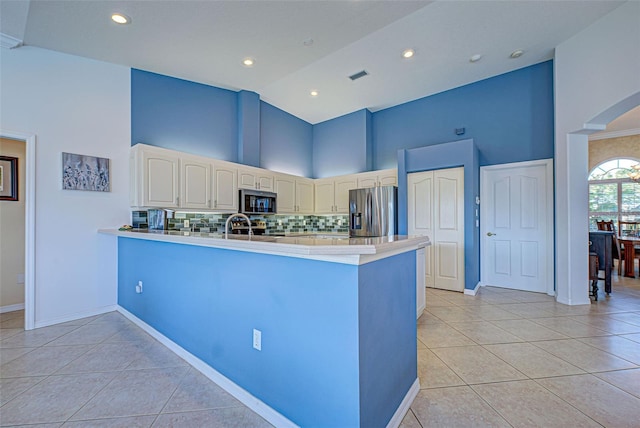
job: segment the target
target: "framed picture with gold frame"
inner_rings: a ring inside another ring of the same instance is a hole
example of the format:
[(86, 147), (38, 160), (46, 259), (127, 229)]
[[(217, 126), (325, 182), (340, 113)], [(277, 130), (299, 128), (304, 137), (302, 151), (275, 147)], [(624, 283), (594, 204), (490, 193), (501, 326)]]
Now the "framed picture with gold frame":
[(18, 201), (18, 157), (0, 156), (0, 200), (11, 201)]

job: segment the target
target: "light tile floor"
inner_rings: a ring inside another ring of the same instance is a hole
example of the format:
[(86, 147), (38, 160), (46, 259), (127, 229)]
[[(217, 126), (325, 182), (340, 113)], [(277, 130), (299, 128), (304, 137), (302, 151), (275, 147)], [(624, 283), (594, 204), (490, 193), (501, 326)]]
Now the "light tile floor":
[(589, 305), (571, 307), (557, 303), (550, 296), (491, 287), (482, 288), (477, 296), (468, 296), (441, 290), (427, 289), (426, 310), (418, 322), (418, 368), (421, 390), (400, 426), (406, 428), (429, 427), (640, 427), (640, 279), (619, 278), (613, 275), (613, 293), (607, 298), (601, 290), (599, 300)]
[[(427, 289), (427, 309), (418, 322), (418, 370), (422, 388), (402, 424), (404, 428), (427, 427), (517, 426), (546, 427), (638, 427), (640, 419), (640, 281), (614, 276), (613, 294), (587, 306), (571, 307), (555, 303), (554, 299), (545, 295), (488, 287), (482, 288), (477, 296)], [(0, 313), (0, 426), (82, 427), (266, 427), (270, 425), (124, 317), (115, 312), (27, 332), (23, 330), (23, 312)]]
[(272, 427), (263, 419), (257, 415), (120, 314), (115, 312), (49, 327), (28, 331), (23, 331), (24, 317), (23, 311), (0, 314), (0, 426), (85, 427)]

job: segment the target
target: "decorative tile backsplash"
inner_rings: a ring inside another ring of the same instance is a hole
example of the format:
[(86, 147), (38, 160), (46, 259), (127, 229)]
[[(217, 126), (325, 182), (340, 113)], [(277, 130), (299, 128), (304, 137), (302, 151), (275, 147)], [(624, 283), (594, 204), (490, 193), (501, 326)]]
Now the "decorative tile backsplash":
[[(305, 215), (273, 215), (265, 216), (253, 215), (248, 217), (253, 221), (261, 220), (266, 222), (266, 234), (276, 234), (302, 232), (343, 233), (348, 233), (348, 215), (342, 215), (325, 216)], [(169, 220), (169, 229), (174, 230), (179, 230), (183, 228), (184, 219), (189, 219), (191, 228), (196, 231), (203, 231), (224, 233), (225, 222), (230, 214), (201, 213), (185, 212), (175, 212), (175, 218)]]

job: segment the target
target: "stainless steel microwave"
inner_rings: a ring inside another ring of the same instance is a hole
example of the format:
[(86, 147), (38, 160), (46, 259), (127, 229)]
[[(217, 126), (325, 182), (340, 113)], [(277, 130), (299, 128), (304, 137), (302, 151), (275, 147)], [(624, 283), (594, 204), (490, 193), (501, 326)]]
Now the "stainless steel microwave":
[(277, 214), (277, 194), (272, 192), (244, 189), (239, 189), (239, 212), (246, 214)]

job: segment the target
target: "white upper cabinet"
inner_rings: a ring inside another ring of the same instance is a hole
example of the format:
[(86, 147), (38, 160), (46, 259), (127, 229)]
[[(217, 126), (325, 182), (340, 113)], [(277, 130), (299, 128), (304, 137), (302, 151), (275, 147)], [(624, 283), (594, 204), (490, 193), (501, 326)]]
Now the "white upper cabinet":
[(250, 189), (274, 192), (274, 175), (268, 171), (263, 169), (247, 166), (238, 166), (238, 189)]
[(178, 155), (168, 150), (142, 145), (136, 145), (132, 150), (130, 161), (135, 167), (131, 169), (131, 189), (130, 200), (132, 206), (143, 207), (179, 208), (179, 174), (180, 160)]
[(313, 180), (284, 174), (277, 174), (275, 178), (275, 189), (278, 196), (277, 203), (277, 212), (291, 214), (314, 214), (314, 191)]
[(358, 180), (358, 188), (368, 188), (372, 187), (397, 185), (397, 169), (388, 169), (357, 174)]
[(315, 181), (315, 211), (319, 214), (330, 214), (334, 213), (335, 207), (335, 198), (334, 179), (319, 179)]
[(130, 155), (130, 206), (135, 207), (182, 208), (186, 210), (208, 210), (222, 212), (234, 212), (238, 210), (238, 189), (250, 189), (274, 192), (278, 195), (277, 212), (285, 214), (347, 214), (349, 210), (349, 190), (357, 188), (397, 185), (397, 174), (395, 169), (383, 170), (315, 180), (287, 174), (276, 173), (263, 169), (209, 158), (142, 144), (138, 144), (132, 147)]
[(295, 182), (296, 186), (296, 195), (297, 213), (306, 214), (314, 214), (314, 190), (313, 181), (309, 179), (301, 178), (297, 178)]
[(211, 208), (217, 210), (224, 210), (237, 211), (238, 207), (237, 169), (233, 164), (225, 162), (213, 162), (213, 173), (212, 196), (213, 200)]
[(275, 184), (277, 196), (277, 213), (294, 213), (296, 204), (295, 182), (295, 178), (291, 176), (280, 174), (278, 174), (275, 179)]
[(191, 209), (211, 209), (211, 164), (207, 162), (203, 162), (200, 158), (182, 157), (180, 160), (180, 169), (181, 175), (180, 186), (180, 192), (181, 198), (179, 207)]
[(333, 178), (321, 179), (315, 180), (315, 213), (320, 214), (346, 214), (349, 210), (349, 190), (357, 188), (358, 181), (356, 175), (349, 175)]
[(347, 176), (339, 177), (334, 179), (335, 187), (335, 212), (338, 213), (345, 214), (349, 213), (349, 190), (358, 188), (357, 185), (357, 178), (352, 175)]

